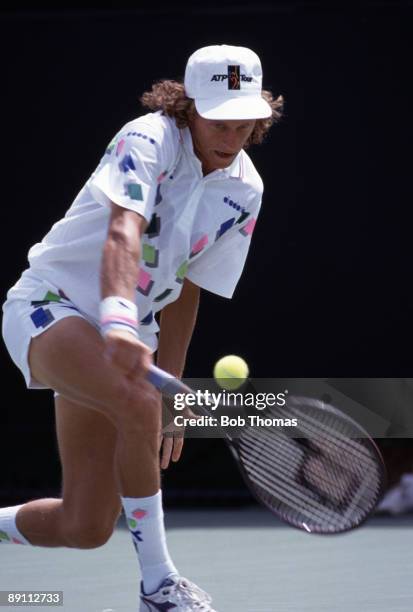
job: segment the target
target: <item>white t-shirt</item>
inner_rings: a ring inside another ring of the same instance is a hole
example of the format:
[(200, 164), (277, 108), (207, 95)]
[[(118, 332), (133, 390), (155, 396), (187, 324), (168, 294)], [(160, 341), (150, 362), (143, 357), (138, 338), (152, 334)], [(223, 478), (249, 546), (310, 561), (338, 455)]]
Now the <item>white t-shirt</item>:
[[(41, 242), (34, 245), (28, 253), (30, 269), (34, 274), (60, 288), (79, 309), (95, 321), (99, 321), (100, 285), (100, 270), (103, 246), (107, 235), (111, 201), (144, 216), (149, 224), (142, 238), (141, 257), (136, 285), (136, 302), (138, 306), (141, 339), (152, 337), (159, 329), (154, 317), (155, 313), (178, 298), (185, 276), (198, 286), (230, 299), (242, 272), (255, 223), (261, 204), (263, 184), (248, 155), (242, 150), (228, 169), (215, 171), (204, 177), (200, 161), (195, 154), (189, 129), (179, 130), (172, 119), (157, 111), (138, 118), (126, 124), (113, 139), (95, 171), (86, 183), (63, 218), (55, 224)], [(9, 297), (19, 291), (19, 282), (9, 291)]]

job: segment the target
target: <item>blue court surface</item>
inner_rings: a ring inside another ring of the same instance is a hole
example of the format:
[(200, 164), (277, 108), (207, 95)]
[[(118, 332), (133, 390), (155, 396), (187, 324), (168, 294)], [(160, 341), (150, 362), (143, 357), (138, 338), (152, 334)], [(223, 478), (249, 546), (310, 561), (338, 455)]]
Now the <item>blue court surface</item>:
[[(352, 533), (330, 537), (309, 535), (281, 524), (266, 511), (256, 507), (225, 510), (194, 510), (166, 511), (169, 549), (180, 572), (212, 594), (217, 612), (411, 612), (413, 608), (413, 515), (398, 518), (374, 517), (364, 526)], [(105, 546), (94, 550), (52, 549), (6, 545), (1, 546), (0, 590), (64, 590), (64, 606), (55, 608), (36, 605), (36, 609), (62, 609), (68, 612), (138, 612), (138, 565), (136, 555), (122, 517), (113, 536)], [(17, 609), (34, 609), (26, 605)], [(18, 608), (3, 607), (10, 611)]]

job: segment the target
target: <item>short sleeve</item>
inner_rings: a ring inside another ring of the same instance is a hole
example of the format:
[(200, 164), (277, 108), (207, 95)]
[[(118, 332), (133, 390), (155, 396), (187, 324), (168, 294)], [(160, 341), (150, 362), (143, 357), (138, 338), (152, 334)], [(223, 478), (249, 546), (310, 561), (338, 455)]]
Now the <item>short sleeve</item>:
[(253, 214), (249, 214), (244, 223), (234, 226), (223, 235), (197, 259), (189, 265), (186, 277), (195, 284), (218, 295), (228, 298), (232, 297), (245, 265), (259, 209), (260, 201)]
[(107, 207), (113, 202), (123, 207), (134, 211), (143, 216), (149, 223), (155, 202), (159, 180), (166, 162), (163, 158), (161, 146), (157, 141), (156, 135), (144, 126), (141, 131), (120, 133), (109, 146), (98, 167), (89, 180), (87, 185), (94, 199), (99, 203)]

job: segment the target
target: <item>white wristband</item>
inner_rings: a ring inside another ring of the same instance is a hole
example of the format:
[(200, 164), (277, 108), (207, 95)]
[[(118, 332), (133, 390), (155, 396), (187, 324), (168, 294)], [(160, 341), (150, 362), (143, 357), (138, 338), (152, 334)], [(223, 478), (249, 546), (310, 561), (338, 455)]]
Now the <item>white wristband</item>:
[(100, 324), (102, 336), (105, 336), (111, 329), (117, 329), (132, 332), (136, 337), (138, 334), (138, 310), (136, 304), (125, 298), (117, 296), (111, 296), (103, 299), (100, 304)]

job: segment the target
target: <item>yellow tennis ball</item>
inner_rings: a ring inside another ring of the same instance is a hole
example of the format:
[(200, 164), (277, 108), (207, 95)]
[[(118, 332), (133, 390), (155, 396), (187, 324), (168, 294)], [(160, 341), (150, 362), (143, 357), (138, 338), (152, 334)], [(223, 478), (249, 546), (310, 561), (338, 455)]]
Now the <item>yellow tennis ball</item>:
[(228, 355), (219, 359), (216, 363), (213, 371), (214, 377), (219, 386), (228, 390), (233, 390), (238, 388), (242, 385), (249, 374), (249, 369), (245, 360), (238, 356), (234, 355)]

